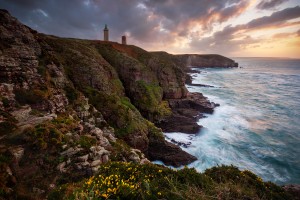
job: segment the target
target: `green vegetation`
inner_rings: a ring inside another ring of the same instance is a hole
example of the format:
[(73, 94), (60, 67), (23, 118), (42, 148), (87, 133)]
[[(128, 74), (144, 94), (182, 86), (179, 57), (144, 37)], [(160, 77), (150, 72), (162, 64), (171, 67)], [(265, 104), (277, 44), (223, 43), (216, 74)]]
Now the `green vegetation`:
[(51, 121), (40, 124), (34, 127), (28, 128), (24, 131), (24, 134), (28, 136), (27, 139), (31, 144), (39, 149), (55, 148), (59, 147), (64, 143), (66, 142), (65, 134), (76, 127), (76, 124), (74, 120), (67, 117), (59, 116), (58, 118)]
[(148, 84), (144, 81), (141, 80), (136, 82), (137, 84), (137, 90), (139, 90), (139, 94), (137, 98), (133, 100), (135, 100), (135, 104), (141, 111), (146, 113), (145, 116), (152, 121), (165, 117), (171, 114), (171, 110), (168, 105), (168, 101), (162, 101), (162, 96), (163, 92), (161, 87), (157, 84)]
[(78, 183), (65, 185), (54, 191), (49, 195), (49, 199), (142, 199), (170, 199), (174, 200), (193, 199), (276, 199), (290, 199), (283, 189), (276, 185), (265, 182), (249, 171), (241, 171), (232, 166), (227, 166), (215, 167), (203, 173), (199, 173), (194, 169), (185, 168), (180, 170), (175, 170), (149, 163), (142, 165), (132, 163), (120, 162), (111, 162), (101, 166), (97, 175), (93, 176)]
[[(155, 71), (152, 71), (150, 67), (146, 66), (147, 61), (151, 58), (151, 55), (147, 52), (139, 48), (134, 46), (130, 46), (130, 48), (126, 48), (119, 46), (116, 44), (103, 44), (95, 46), (101, 54), (116, 70), (125, 87), (126, 93), (131, 100), (135, 107), (138, 108), (142, 115), (149, 120), (154, 121), (158, 120), (165, 117), (171, 113), (170, 109), (167, 103), (162, 101), (163, 91), (155, 74)], [(144, 62), (139, 62), (141, 58)]]
[(97, 109), (101, 111), (110, 125), (115, 128), (116, 132), (115, 132), (117, 137), (122, 138), (130, 134), (137, 132), (147, 132), (147, 128), (146, 121), (140, 114), (138, 110), (129, 102), (129, 99), (124, 97), (122, 98), (114, 94), (108, 95), (98, 91), (91, 88), (88, 88), (86, 91), (87, 96), (89, 97), (90, 101)]
[(88, 137), (90, 136), (82, 135), (84, 136), (80, 136), (80, 138), (78, 142), (79, 145), (84, 148), (88, 149), (92, 146), (96, 144), (97, 140), (94, 138)]

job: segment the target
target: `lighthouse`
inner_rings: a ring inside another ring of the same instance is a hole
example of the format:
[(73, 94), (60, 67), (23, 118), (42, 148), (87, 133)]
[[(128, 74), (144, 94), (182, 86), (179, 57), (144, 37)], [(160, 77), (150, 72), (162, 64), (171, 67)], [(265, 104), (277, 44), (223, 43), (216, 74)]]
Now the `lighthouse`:
[(107, 24), (105, 24), (105, 27), (103, 31), (104, 31), (104, 41), (109, 41), (109, 29), (107, 28)]
[(126, 37), (124, 34), (122, 37), (122, 44), (125, 45), (127, 44)]

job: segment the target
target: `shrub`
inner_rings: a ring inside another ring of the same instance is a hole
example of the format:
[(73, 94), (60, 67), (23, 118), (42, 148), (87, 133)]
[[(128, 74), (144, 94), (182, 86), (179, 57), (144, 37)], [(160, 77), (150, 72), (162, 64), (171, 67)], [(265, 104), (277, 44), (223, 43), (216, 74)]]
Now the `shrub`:
[[(78, 183), (65, 185), (55, 191), (56, 197), (60, 194), (60, 199), (152, 199), (192, 200), (205, 199), (290, 199), (290, 197), (279, 187), (274, 184), (262, 183), (267, 187), (258, 188), (245, 181), (237, 181), (236, 174), (240, 177), (245, 177), (252, 180), (254, 184), (260, 184), (261, 180), (255, 176), (250, 172), (246, 171), (242, 172), (235, 167), (229, 166), (214, 167), (212, 170), (208, 170), (204, 173), (198, 173), (195, 169), (191, 169), (186, 167), (180, 170), (175, 170), (150, 163), (141, 165), (140, 164), (121, 162), (111, 162), (101, 166), (97, 175)], [(219, 175), (223, 175), (220, 183)]]
[(79, 145), (80, 143), (81, 147), (85, 148), (89, 148), (88, 149), (92, 146), (96, 144), (97, 140), (93, 138), (83, 135), (84, 136), (80, 136), (80, 138), (78, 142)]

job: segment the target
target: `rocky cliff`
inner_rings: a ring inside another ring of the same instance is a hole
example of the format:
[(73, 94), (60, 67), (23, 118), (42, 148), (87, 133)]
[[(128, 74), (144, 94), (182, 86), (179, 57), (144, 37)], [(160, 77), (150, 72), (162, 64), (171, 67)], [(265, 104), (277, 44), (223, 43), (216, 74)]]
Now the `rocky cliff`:
[(155, 160), (163, 160), (165, 164), (177, 166), (187, 164), (196, 159), (179, 148), (179, 147), (164, 140), (161, 129), (157, 128), (153, 123), (171, 115), (172, 111), (167, 99), (180, 99), (185, 97), (187, 93), (184, 83), (184, 72), (173, 63), (161, 63), (157, 57), (135, 46), (126, 46), (115, 43), (106, 43), (95, 41), (59, 38), (38, 33), (22, 24), (5, 10), (0, 10), (0, 116), (1, 190), (6, 194), (14, 194), (21, 198), (34, 195), (42, 195), (57, 184), (76, 180), (94, 174), (101, 164), (112, 160), (132, 161), (142, 163), (149, 162), (148, 159)]
[(187, 68), (187, 69), (192, 67), (195, 68), (213, 68), (217, 67), (224, 68), (238, 67), (238, 63), (231, 59), (223, 56), (222, 55), (212, 54), (183, 54), (175, 55), (169, 54), (165, 52), (151, 52), (154, 54), (161, 57), (167, 58), (171, 60), (175, 63), (183, 68)]

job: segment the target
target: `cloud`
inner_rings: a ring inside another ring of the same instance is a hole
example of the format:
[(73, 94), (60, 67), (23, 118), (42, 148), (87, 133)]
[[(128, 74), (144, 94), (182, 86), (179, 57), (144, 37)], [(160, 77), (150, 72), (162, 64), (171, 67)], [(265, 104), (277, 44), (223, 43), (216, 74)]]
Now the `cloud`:
[(129, 34), (132, 39), (141, 42), (149, 43), (155, 41), (167, 40), (171, 42), (173, 37), (187, 37), (189, 34), (189, 30), (195, 23), (204, 25), (209, 29), (212, 23), (225, 21), (238, 14), (246, 7), (248, 0), (226, 0), (222, 1), (216, 0), (212, 0), (208, 1), (204, 0), (163, 0), (71, 0), (51, 0), (47, 1), (33, 0), (0, 0), (1, 7), (8, 9), (11, 13), (24, 23), (33, 28), (45, 33), (66, 37), (75, 37), (93, 39), (102, 39), (102, 31), (104, 24), (108, 24), (110, 31), (110, 38), (118, 41), (125, 32)]
[(283, 3), (289, 1), (287, 0), (262, 0), (256, 7), (257, 9), (264, 10), (271, 9), (276, 7), (282, 4)]
[[(191, 48), (196, 51), (200, 52), (211, 53), (215, 52), (216, 53), (232, 52), (237, 51), (242, 48), (246, 48), (262, 41), (259, 39), (255, 39), (247, 34), (250, 31), (262, 29), (275, 26), (279, 27), (284, 26), (294, 25), (295, 23), (297, 24), (300, 22), (288, 23), (289, 20), (295, 19), (300, 17), (300, 7), (297, 6), (292, 8), (287, 8), (283, 10), (275, 12), (271, 15), (251, 20), (250, 22), (232, 27), (233, 26), (226, 26), (223, 30), (215, 32), (213, 36), (199, 39), (196, 36), (191, 42)], [(203, 47), (205, 47), (205, 51), (203, 51)]]
[(288, 20), (293, 19), (300, 17), (300, 6), (298, 6), (291, 8), (287, 8), (283, 10), (275, 12), (270, 16), (267, 16), (255, 19), (251, 21), (246, 25), (248, 29), (255, 28), (270, 26), (278, 25)]

